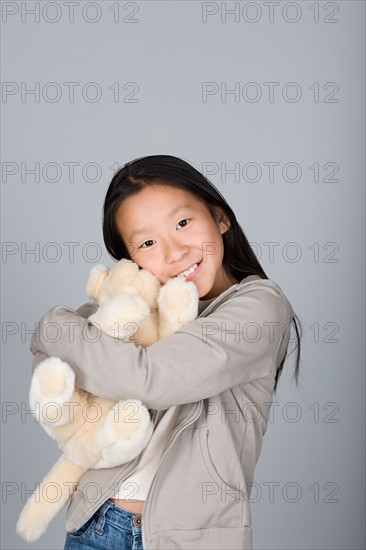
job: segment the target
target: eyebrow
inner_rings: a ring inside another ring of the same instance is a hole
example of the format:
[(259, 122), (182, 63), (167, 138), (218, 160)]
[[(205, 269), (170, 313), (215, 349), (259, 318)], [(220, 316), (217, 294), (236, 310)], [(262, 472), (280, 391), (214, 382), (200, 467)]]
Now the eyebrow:
[[(183, 204), (185, 205), (179, 205), (175, 208), (169, 212), (167, 217), (169, 218), (173, 217), (176, 213), (183, 209), (192, 209), (192, 206), (188, 204)], [(145, 233), (149, 230), (149, 227), (144, 227), (132, 233), (131, 237), (130, 238), (131, 240), (135, 238), (139, 235)]]

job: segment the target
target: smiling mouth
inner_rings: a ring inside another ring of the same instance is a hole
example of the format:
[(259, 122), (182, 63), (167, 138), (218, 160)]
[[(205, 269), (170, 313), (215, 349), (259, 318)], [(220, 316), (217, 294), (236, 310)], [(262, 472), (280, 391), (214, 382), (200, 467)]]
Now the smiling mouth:
[(183, 271), (179, 273), (175, 276), (172, 278), (182, 277), (186, 277), (188, 276), (196, 270), (199, 265), (200, 265), (201, 261), (200, 262), (192, 264), (188, 269)]

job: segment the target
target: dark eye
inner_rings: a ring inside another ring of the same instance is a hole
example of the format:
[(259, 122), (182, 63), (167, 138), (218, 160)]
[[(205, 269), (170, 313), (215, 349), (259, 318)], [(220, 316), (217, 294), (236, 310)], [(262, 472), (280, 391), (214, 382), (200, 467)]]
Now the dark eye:
[[(152, 243), (155, 241), (151, 240), (147, 240), (149, 241), (145, 241), (139, 248), (145, 248), (144, 245), (144, 244), (148, 243)], [(148, 245), (147, 248), (149, 247)]]
[[(178, 221), (178, 225), (182, 223), (183, 222), (187, 222), (190, 220), (186, 219), (181, 220), (179, 223)], [(182, 226), (185, 227), (185, 225), (188, 225), (186, 224)]]

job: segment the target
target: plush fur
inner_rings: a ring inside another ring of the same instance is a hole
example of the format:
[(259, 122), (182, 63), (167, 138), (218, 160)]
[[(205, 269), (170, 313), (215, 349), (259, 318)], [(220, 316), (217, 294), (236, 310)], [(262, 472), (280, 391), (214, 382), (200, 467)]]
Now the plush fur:
[[(50, 436), (55, 439), (63, 454), (43, 479), (22, 510), (16, 528), (19, 535), (30, 543), (37, 540), (45, 531), (51, 521), (65, 505), (83, 474), (89, 469), (114, 467), (130, 461), (144, 449), (152, 435), (153, 427), (149, 411), (141, 401), (131, 398), (115, 402), (95, 396), (75, 386), (75, 374), (70, 366), (56, 357), (50, 357), (40, 363), (34, 371), (29, 392), (30, 405), (36, 419)], [(100, 264), (92, 268), (87, 283), (87, 295), (98, 304), (98, 310), (87, 319), (98, 325), (106, 334), (141, 345), (147, 346), (171, 334), (197, 317), (199, 296), (195, 284), (182, 278), (172, 278), (163, 287), (156, 276), (129, 260), (123, 258), (111, 270)]]

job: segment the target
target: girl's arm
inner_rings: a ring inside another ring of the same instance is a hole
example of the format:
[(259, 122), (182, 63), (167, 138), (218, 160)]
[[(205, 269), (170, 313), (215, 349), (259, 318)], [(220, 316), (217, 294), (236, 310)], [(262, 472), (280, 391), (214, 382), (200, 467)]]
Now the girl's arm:
[[(199, 317), (168, 337), (145, 348), (132, 342), (124, 342), (107, 335), (74, 310), (62, 305), (53, 307), (41, 318), (38, 328), (32, 335), (31, 348), (50, 356), (56, 356), (69, 363), (76, 373), (76, 384), (83, 389), (102, 397), (115, 400), (131, 398), (139, 399), (149, 408), (160, 410), (172, 406), (196, 401), (216, 395), (229, 388), (275, 373), (278, 353), (283, 358), (287, 348), (289, 327), (293, 314), (291, 306), (275, 282), (263, 280), (241, 287), (207, 317)], [(36, 354), (33, 363), (34, 368), (39, 361)], [(78, 309), (88, 308), (88, 303)]]

